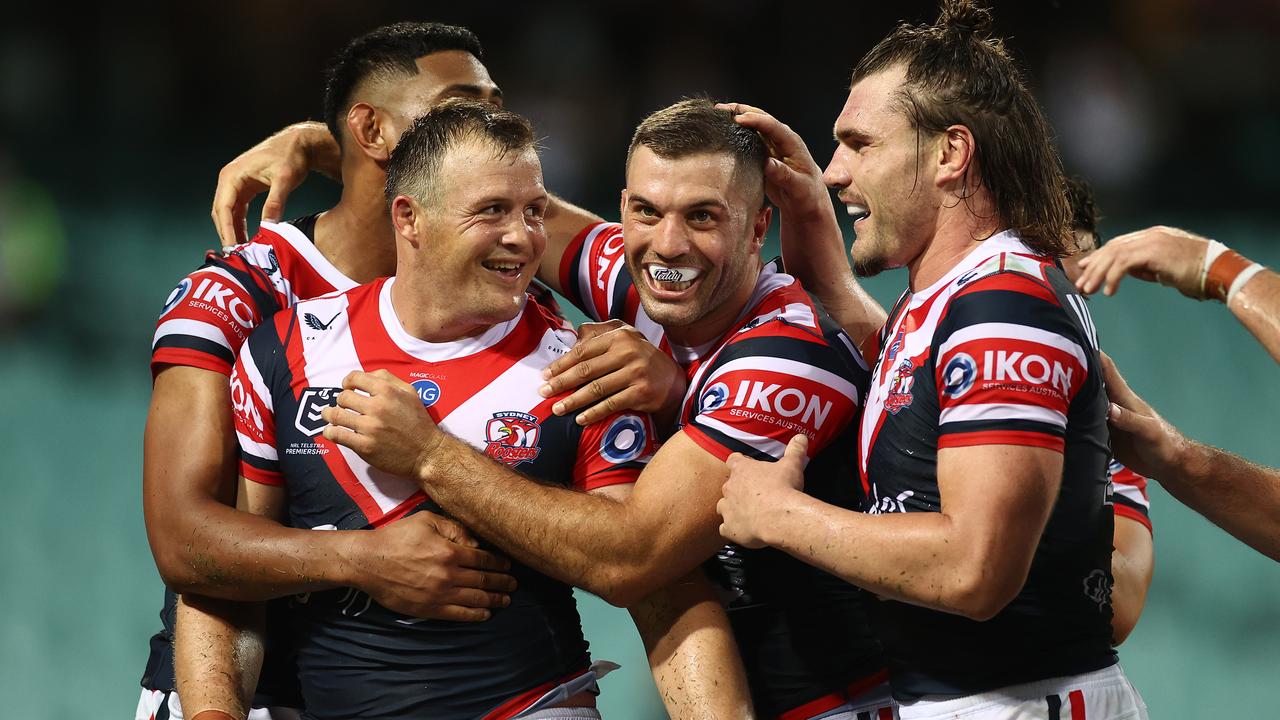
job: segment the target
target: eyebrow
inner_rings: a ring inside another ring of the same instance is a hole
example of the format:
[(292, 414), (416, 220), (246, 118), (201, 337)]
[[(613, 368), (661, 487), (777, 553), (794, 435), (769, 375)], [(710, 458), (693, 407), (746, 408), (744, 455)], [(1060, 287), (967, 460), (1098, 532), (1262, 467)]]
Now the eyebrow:
[[(710, 207), (727, 210), (728, 206), (722, 201), (715, 199), (705, 199), (696, 201), (681, 208), (686, 211), (701, 208)], [(640, 204), (655, 207), (657, 204), (633, 192), (630, 194), (629, 204)]]
[(836, 141), (842, 143), (850, 141), (860, 141), (868, 144), (872, 138), (864, 131), (852, 127), (841, 130), (833, 129), (833, 136)]

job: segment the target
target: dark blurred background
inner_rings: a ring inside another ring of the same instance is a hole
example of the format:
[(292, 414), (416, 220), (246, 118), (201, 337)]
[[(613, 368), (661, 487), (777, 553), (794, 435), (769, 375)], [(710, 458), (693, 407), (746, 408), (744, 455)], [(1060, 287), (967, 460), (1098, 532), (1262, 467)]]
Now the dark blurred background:
[[(217, 241), (207, 215), (218, 169), (235, 155), (288, 122), (320, 116), (323, 64), (347, 40), (380, 24), (411, 18), (471, 26), (486, 44), (486, 63), (512, 108), (529, 116), (545, 140), (544, 166), (549, 188), (610, 218), (615, 214), (629, 132), (646, 113), (683, 96), (701, 94), (759, 104), (794, 126), (824, 165), (833, 147), (830, 127), (844, 99), (851, 65), (899, 20), (931, 21), (934, 3), (768, 2), (764, 0), (627, 3), (231, 2), (70, 6), (47, 3), (5, 8), (0, 26), (0, 372), (7, 396), (0, 445), (8, 510), (0, 524), (3, 657), (0, 687), (4, 717), (62, 718), (94, 712), (128, 718), (136, 701), (147, 636), (157, 625), (161, 587), (147, 548), (140, 510), (141, 437), (149, 389), (148, 354), (155, 316), (170, 288)], [(1280, 266), (1280, 219), (1271, 196), (1280, 184), (1280, 6), (1275, 0), (1121, 0), (1109, 2), (995, 2), (996, 29), (1024, 66), (1055, 128), (1066, 167), (1094, 182), (1107, 236), (1155, 223), (1177, 224), (1211, 235), (1272, 267)], [(1280, 657), (1280, 568), (1230, 539), (1154, 489), (1157, 571), (1146, 614), (1120, 657), (1157, 718), (1270, 717)], [(1092, 303), (1104, 345), (1147, 398), (1190, 435), (1280, 466), (1280, 374), (1221, 306), (1196, 304), (1167, 290), (1130, 282), (1117, 297)], [(622, 658), (628, 667), (604, 682), (607, 717), (647, 718), (659, 713), (629, 620), (593, 599), (583, 598), (589, 633), (600, 657)], [(336, 185), (316, 177), (289, 202), (289, 216), (316, 212), (337, 197)], [(888, 304), (906, 283), (902, 272), (889, 272), (867, 286)]]

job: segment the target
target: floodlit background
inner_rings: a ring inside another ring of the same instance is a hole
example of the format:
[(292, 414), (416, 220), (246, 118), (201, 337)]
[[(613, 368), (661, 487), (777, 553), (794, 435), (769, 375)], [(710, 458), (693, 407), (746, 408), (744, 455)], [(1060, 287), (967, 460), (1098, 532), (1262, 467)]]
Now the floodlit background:
[[(833, 148), (830, 131), (855, 61), (899, 19), (932, 20), (932, 3), (714, 1), (630, 3), (253, 2), (236, 0), (149, 6), (106, 3), (73, 12), (52, 2), (5, 10), (0, 27), (0, 378), (4, 378), (0, 486), (8, 500), (0, 521), (0, 696), (4, 717), (63, 718), (92, 714), (130, 718), (163, 591), (146, 544), (140, 504), (141, 440), (149, 389), (148, 354), (155, 316), (172, 286), (217, 242), (207, 214), (218, 168), (243, 149), (292, 120), (320, 117), (323, 63), (348, 39), (380, 24), (409, 18), (469, 25), (486, 45), (486, 62), (512, 108), (531, 117), (544, 140), (548, 187), (609, 217), (615, 215), (628, 134), (643, 115), (685, 95), (701, 94), (759, 104), (794, 125), (823, 164)], [(1280, 216), (1273, 196), (1280, 183), (1280, 7), (1272, 0), (1121, 0), (1110, 2), (996, 2), (996, 29), (1023, 62), (1055, 128), (1067, 168), (1094, 181), (1108, 236), (1156, 223), (1181, 225), (1213, 236), (1271, 267), (1280, 266)], [(1280, 667), (1280, 567), (1229, 538), (1155, 488), (1152, 493), (1157, 569), (1146, 612), (1120, 657), (1156, 718), (1263, 717), (1274, 713), (1274, 686)], [(1172, 291), (1129, 281), (1117, 297), (1092, 301), (1102, 341), (1139, 391), (1188, 434), (1266, 464), (1280, 465), (1280, 370), (1219, 304), (1196, 304)], [(625, 719), (661, 716), (627, 615), (584, 596), (584, 615), (596, 654), (627, 666), (603, 683), (605, 716)], [(317, 177), (289, 205), (290, 217), (318, 211), (337, 198), (335, 185)], [(906, 282), (900, 270), (867, 282), (882, 303), (891, 303)]]

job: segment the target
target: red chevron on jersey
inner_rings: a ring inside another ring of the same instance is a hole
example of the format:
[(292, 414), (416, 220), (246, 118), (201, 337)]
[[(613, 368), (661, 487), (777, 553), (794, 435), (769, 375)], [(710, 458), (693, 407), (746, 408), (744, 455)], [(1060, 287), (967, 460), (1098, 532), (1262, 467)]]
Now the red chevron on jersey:
[(246, 338), (266, 317), (303, 299), (355, 287), (356, 283), (339, 272), (315, 247), (302, 231), (290, 224), (264, 222), (252, 240), (222, 253), (209, 253), (205, 265), (185, 277), (170, 294), (160, 316), (154, 338), (151, 364), (153, 374), (166, 365), (185, 365), (229, 374), (237, 352)]
[[(415, 387), (437, 424), (499, 461), (517, 468), (551, 454), (550, 462), (564, 462), (565, 477), (581, 490), (634, 481), (641, 463), (653, 452), (656, 435), (647, 419), (633, 414), (615, 416), (585, 428), (549, 412), (557, 398), (545, 399), (538, 395), (542, 369), (573, 345), (573, 333), (557, 318), (530, 301), (518, 317), (476, 336), (450, 343), (427, 343), (406, 334), (389, 301), (393, 278), (300, 303), (291, 311), (276, 315), (266, 336), (243, 346), (232, 377), (244, 477), (263, 483), (316, 483), (316, 471), (331, 476), (351, 503), (340, 496), (327, 507), (291, 508), (291, 512), (310, 513), (307, 526), (338, 524), (347, 514), (358, 513), (375, 526), (400, 516), (425, 499), (413, 480), (386, 474), (372, 467), (351, 450), (323, 438), (322, 409), (335, 403), (344, 378), (349, 371), (386, 369)], [(283, 396), (289, 407), (273, 407)]]

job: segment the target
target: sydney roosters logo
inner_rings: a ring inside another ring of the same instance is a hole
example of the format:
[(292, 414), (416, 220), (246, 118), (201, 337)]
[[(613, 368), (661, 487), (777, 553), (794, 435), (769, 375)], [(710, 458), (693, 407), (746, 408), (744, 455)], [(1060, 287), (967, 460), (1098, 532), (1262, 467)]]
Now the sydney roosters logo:
[(903, 360), (894, 371), (884, 403), (885, 409), (892, 414), (896, 414), (901, 410), (909, 406), (912, 402), (912, 388), (914, 380), (913, 374), (915, 367), (910, 358)]
[(539, 439), (540, 431), (539, 421), (535, 416), (525, 413), (513, 411), (505, 411), (494, 414), (486, 426), (486, 441), (485, 454), (509, 466), (514, 467), (522, 463), (532, 461), (540, 455)]

